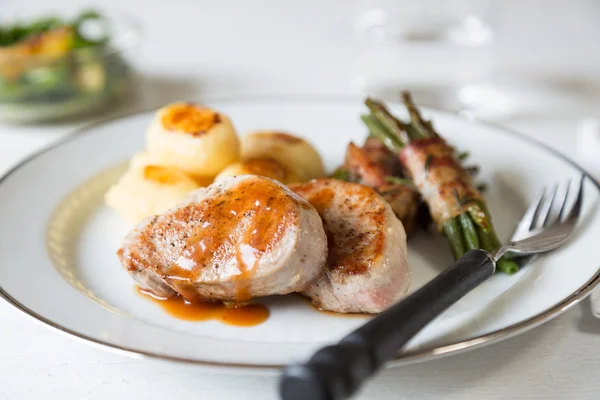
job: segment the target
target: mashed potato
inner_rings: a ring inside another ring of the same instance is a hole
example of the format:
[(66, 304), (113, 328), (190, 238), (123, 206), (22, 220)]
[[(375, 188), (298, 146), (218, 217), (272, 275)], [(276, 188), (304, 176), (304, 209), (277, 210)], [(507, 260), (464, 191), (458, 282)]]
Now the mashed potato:
[(132, 166), (122, 175), (118, 182), (109, 189), (105, 196), (105, 203), (131, 224), (134, 224), (149, 216), (162, 213), (173, 207), (183, 200), (201, 186), (193, 179), (183, 172), (175, 168), (153, 165)]

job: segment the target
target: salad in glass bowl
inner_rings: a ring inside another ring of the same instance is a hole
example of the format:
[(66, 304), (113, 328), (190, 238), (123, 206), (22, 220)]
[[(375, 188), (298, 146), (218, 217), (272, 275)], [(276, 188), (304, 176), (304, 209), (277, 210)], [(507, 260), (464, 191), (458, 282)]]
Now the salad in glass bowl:
[(130, 92), (134, 83), (133, 71), (124, 55), (124, 51), (138, 44), (140, 33), (134, 21), (121, 14), (92, 11), (84, 11), (70, 20), (52, 16), (26, 22), (15, 22), (0, 25), (0, 119), (25, 122), (51, 120), (70, 116), (92, 110), (108, 104)]

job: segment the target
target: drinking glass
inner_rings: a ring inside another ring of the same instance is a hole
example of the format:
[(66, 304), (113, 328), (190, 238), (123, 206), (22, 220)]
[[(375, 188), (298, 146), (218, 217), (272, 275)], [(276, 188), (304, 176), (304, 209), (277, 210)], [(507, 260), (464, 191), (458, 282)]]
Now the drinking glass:
[(418, 103), (444, 109), (465, 110), (480, 114), (503, 112), (508, 108), (507, 99), (493, 86), (492, 79), (497, 62), (494, 50), (494, 26), (490, 17), (494, 14), (489, 0), (355, 0), (355, 12), (354, 25), (357, 43), (357, 72), (356, 83), (360, 91), (384, 98), (398, 98), (399, 90), (411, 90)]

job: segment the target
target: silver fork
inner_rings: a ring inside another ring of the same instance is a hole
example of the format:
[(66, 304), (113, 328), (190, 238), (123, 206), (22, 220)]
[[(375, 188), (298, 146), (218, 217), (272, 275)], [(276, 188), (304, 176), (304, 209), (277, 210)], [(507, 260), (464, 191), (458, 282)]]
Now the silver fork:
[[(561, 202), (557, 197), (559, 185), (555, 183), (551, 189), (548, 187), (543, 188), (539, 195), (532, 201), (516, 228), (511, 237), (511, 242), (519, 241), (530, 237), (536, 234), (535, 230), (549, 226), (563, 220), (568, 223), (569, 218), (572, 224), (577, 221), (581, 210), (582, 192), (583, 182), (585, 175), (582, 175), (579, 183), (579, 191), (570, 212), (566, 215), (566, 207), (571, 188), (571, 180), (567, 181), (566, 188)], [(522, 268), (532, 263), (544, 253), (536, 253), (527, 255), (517, 255), (514, 259), (519, 265)], [(560, 202), (558, 213), (556, 213), (556, 202)]]
[[(427, 284), (345, 337), (337, 344), (325, 347), (316, 352), (307, 363), (291, 365), (285, 368), (280, 384), (280, 393), (283, 400), (340, 400), (351, 396), (367, 378), (373, 374), (387, 361), (391, 359), (425, 326), (454, 303), (494, 274), (497, 260), (509, 252), (523, 255), (544, 253), (563, 245), (569, 238), (574, 230), (581, 211), (583, 196), (583, 181), (586, 176), (582, 176), (576, 198), (567, 213), (569, 185), (561, 202), (557, 197), (557, 184), (547, 195), (543, 195), (528, 208), (517, 229), (523, 236), (500, 248), (492, 254), (483, 250), (471, 250)], [(555, 204), (560, 206), (556, 213)]]

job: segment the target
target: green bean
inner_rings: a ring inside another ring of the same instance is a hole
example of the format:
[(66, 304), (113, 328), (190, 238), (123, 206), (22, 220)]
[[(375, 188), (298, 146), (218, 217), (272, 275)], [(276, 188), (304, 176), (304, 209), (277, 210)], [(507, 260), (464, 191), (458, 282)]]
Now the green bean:
[[(401, 151), (403, 147), (413, 141), (439, 137), (430, 121), (425, 120), (419, 111), (409, 93), (403, 91), (402, 100), (410, 115), (410, 124), (394, 117), (382, 103), (369, 98), (365, 102), (370, 111), (370, 115), (362, 115), (362, 119), (367, 126), (371, 135), (380, 139), (392, 152), (397, 153)], [(480, 248), (492, 252), (500, 248), (501, 244), (493, 228), (489, 212), (484, 201), (469, 201), (462, 203), (457, 194), (457, 200), (462, 207), (468, 207), (467, 211), (455, 218), (449, 220), (444, 223), (443, 229), (455, 258), (457, 259), (463, 256), (466, 251)], [(509, 256), (505, 255), (497, 263), (497, 270), (510, 274), (517, 272), (519, 267)], [(463, 170), (472, 175), (478, 174), (478, 167), (468, 167)], [(468, 153), (458, 153), (458, 157), (462, 162), (468, 157)], [(425, 163), (426, 172), (432, 159), (430, 154)], [(388, 178), (388, 182), (394, 182), (395, 178)]]
[(479, 201), (469, 207), (469, 212), (470, 216), (477, 226), (482, 230), (488, 234), (492, 230), (492, 226), (490, 222), (489, 215), (483, 203)]
[(383, 104), (367, 97), (365, 103), (371, 112), (371, 115), (376, 118), (385, 129), (390, 133), (398, 137), (399, 140), (405, 145), (410, 143), (411, 139), (407, 131), (408, 126), (403, 122), (394, 117), (386, 108)]
[(475, 249), (479, 249), (480, 244), (479, 241), (479, 237), (475, 225), (471, 219), (468, 213), (465, 212), (458, 217), (460, 224), (462, 228), (463, 237), (466, 244), (467, 249), (471, 250)]
[(502, 244), (498, 238), (496, 233), (494, 229), (492, 228), (489, 233), (490, 240), (494, 250), (499, 248), (503, 245)]
[(430, 121), (425, 121), (422, 117), (413, 100), (409, 92), (402, 92), (401, 96), (403, 102), (409, 113), (411, 121), (411, 125), (419, 135), (421, 139), (425, 139), (439, 136), (434, 130), (432, 125)]
[(504, 256), (499, 260), (497, 261), (496, 265), (497, 269), (509, 275), (511, 275), (519, 271), (519, 267), (517, 263), (514, 261), (509, 259), (505, 256)]
[(465, 252), (465, 246), (459, 223), (456, 217), (445, 222), (443, 226), (443, 229), (446, 236), (455, 259), (459, 259)]
[(480, 242), (480, 248), (481, 248), (488, 251), (492, 251), (493, 249), (493, 245), (489, 234), (483, 229), (479, 225), (477, 229), (478, 233)]
[(330, 178), (349, 182), (351, 181), (351, 177), (349, 172), (347, 168), (343, 167), (338, 167), (330, 176)]
[(384, 179), (387, 183), (396, 185), (400, 185), (409, 186), (414, 189), (417, 190), (417, 189), (412, 180), (395, 176), (385, 176)]
[(396, 136), (392, 135), (386, 130), (384, 126), (371, 115), (361, 115), (361, 118), (369, 130), (371, 134), (372, 134), (383, 142), (389, 150), (395, 153), (399, 152), (403, 148), (403, 144)]
[[(496, 250), (502, 246), (496, 234), (492, 228), (489, 232), (487, 232), (480, 228), (478, 230), (481, 246), (485, 250), (492, 252)], [(497, 261), (497, 269), (507, 274), (512, 274), (516, 273), (519, 269), (518, 264), (512, 260), (506, 255)]]

